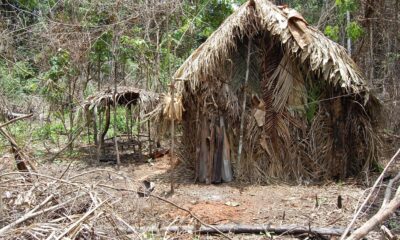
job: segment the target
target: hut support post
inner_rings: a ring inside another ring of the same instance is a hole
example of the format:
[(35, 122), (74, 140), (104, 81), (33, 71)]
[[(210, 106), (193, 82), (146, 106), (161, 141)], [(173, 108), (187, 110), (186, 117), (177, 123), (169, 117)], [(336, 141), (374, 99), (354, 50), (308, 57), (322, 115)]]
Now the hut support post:
[(121, 163), (120, 161), (120, 157), (118, 143), (117, 126), (116, 127), (117, 121), (117, 107), (116, 100), (117, 102), (116, 91), (116, 87), (115, 85), (114, 94), (114, 98), (113, 96), (114, 104), (114, 115), (113, 113), (114, 123), (113, 127), (114, 129), (114, 141), (116, 154), (116, 158), (118, 167), (119, 167)]
[[(92, 117), (92, 113), (88, 108), (86, 112), (85, 110), (85, 118), (86, 122), (87, 134), (88, 142), (89, 146), (91, 145), (91, 135), (90, 137), (91, 131), (90, 133), (91, 127)], [(89, 147), (89, 151), (90, 159), (93, 160), (92, 148), (91, 147)]]
[(249, 75), (250, 63), (250, 59), (252, 43), (252, 39), (250, 38), (249, 37), (248, 44), (248, 50), (246, 64), (246, 70), (245, 81), (243, 85), (243, 94), (242, 113), (240, 123), (240, 127), (238, 151), (237, 161), (238, 171), (238, 175), (240, 175), (241, 171), (240, 167), (243, 144), (244, 123), (245, 118), (245, 114), (247, 90), (247, 86)]
[[(104, 151), (104, 148), (103, 148), (105, 141), (105, 137), (109, 129), (110, 123), (110, 116), (111, 108), (110, 103), (106, 103), (105, 112), (105, 125), (103, 130), (99, 136), (98, 142), (98, 146), (97, 150), (98, 160), (100, 160), (100, 158), (102, 150)], [(102, 119), (102, 114), (99, 114), (100, 123), (102, 123), (103, 117)]]
[[(102, 111), (97, 112), (97, 108), (95, 112), (96, 113), (94, 117), (95, 119), (98, 115), (99, 129), (95, 128), (97, 138), (96, 143), (97, 141), (96, 148), (97, 146), (96, 153), (97, 161), (100, 162), (101, 154), (102, 145), (103, 141), (102, 134), (102, 126), (103, 120), (102, 115)], [(100, 131), (98, 134), (98, 130), (100, 130)]]
[(142, 146), (140, 138), (141, 130), (141, 119), (140, 114), (141, 110), (140, 105), (139, 103), (138, 108), (137, 129), (137, 138), (139, 149), (139, 158), (142, 159)]
[(151, 123), (149, 119), (147, 122), (148, 131), (148, 135), (149, 149), (149, 156), (153, 155), (152, 154), (152, 146), (151, 131)]
[(93, 112), (91, 112), (91, 117), (93, 122), (92, 127), (93, 125), (93, 137), (96, 148), (98, 144), (98, 138), (97, 121), (97, 107), (94, 107)]
[(128, 136), (128, 140), (131, 140), (130, 129), (130, 104), (129, 104), (125, 106), (125, 129), (126, 127), (125, 131), (127, 132)]

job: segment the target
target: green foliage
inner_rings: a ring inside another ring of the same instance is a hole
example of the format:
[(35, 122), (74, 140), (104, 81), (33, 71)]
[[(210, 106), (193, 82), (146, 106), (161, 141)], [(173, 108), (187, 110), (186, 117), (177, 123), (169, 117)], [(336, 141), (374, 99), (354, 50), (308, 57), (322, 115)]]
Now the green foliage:
[(306, 117), (309, 123), (311, 123), (318, 111), (319, 105), (319, 101), (321, 94), (321, 89), (324, 89), (324, 86), (320, 86), (322, 85), (317, 83), (320, 83), (309, 78), (307, 90), (307, 104), (305, 107), (306, 113)]
[[(114, 122), (114, 117), (113, 112), (114, 110), (112, 109), (110, 122), (110, 126), (114, 126), (114, 123), (116, 123), (117, 134), (123, 133), (126, 132), (126, 115), (125, 108), (123, 107), (117, 107), (116, 122)], [(108, 131), (109, 136), (114, 136), (114, 128), (112, 127), (110, 127), (109, 132)]]
[(357, 9), (357, 4), (356, 0), (335, 0), (335, 3), (338, 8), (339, 8), (341, 14), (342, 13), (346, 13), (344, 12), (349, 11), (351, 12)]
[(195, 27), (198, 33), (197, 38), (198, 41), (202, 42), (208, 38), (222, 23), (233, 11), (232, 5), (231, 1), (212, 0), (204, 2), (206, 5), (204, 11), (202, 11), (200, 15), (195, 19), (194, 24), (195, 22)]
[(70, 55), (68, 51), (67, 50), (59, 49), (56, 55), (52, 56), (50, 60), (50, 64), (51, 68), (50, 69), (47, 73), (47, 77), (52, 80), (56, 82), (63, 77), (71, 70), (70, 65)]
[(335, 0), (335, 4), (337, 8), (337, 14), (331, 19), (331, 23), (324, 28), (324, 34), (333, 40), (337, 42), (341, 39), (343, 40), (345, 37), (349, 38), (353, 41), (360, 39), (364, 33), (363, 29), (357, 22), (353, 21), (347, 24), (346, 14), (354, 12), (358, 7), (358, 1), (354, 0)]
[(389, 52), (388, 54), (387, 52), (388, 62), (394, 62), (392, 63), (399, 61), (400, 61), (400, 52)]
[(389, 219), (388, 221), (388, 225), (389, 229), (393, 230), (391, 231), (399, 230), (400, 228), (400, 222), (395, 220), (396, 219)]
[(349, 38), (353, 41), (360, 39), (364, 33), (364, 31), (360, 25), (356, 22), (353, 21), (349, 23), (346, 28), (346, 32)]
[(338, 41), (339, 39), (339, 26), (335, 25), (337, 26), (332, 26), (328, 25), (328, 27), (327, 25), (324, 31), (324, 34), (331, 39), (335, 41)]
[(40, 10), (48, 9), (54, 7), (56, 0), (10, 0), (9, 3), (18, 7), (30, 11), (37, 10), (41, 9)]
[(143, 38), (139, 37), (133, 37), (126, 35), (122, 35), (120, 41), (121, 44), (119, 49), (120, 53), (120, 60), (126, 63), (128, 59), (134, 59), (134, 55), (135, 56), (139, 54), (145, 57), (149, 57), (150, 53), (151, 50), (149, 45)]
[(67, 50), (59, 49), (56, 54), (51, 57), (49, 61), (50, 67), (48, 71), (43, 74), (46, 81), (41, 89), (42, 96), (48, 101), (53, 104), (60, 106), (65, 103), (65, 102), (68, 97), (68, 90), (71, 78), (75, 72), (74, 66), (72, 66), (70, 54)]
[(44, 125), (37, 128), (36, 129), (33, 133), (33, 137), (38, 140), (49, 140), (53, 143), (55, 144), (59, 142), (61, 136), (66, 134), (65, 131), (64, 126), (59, 121), (55, 121), (53, 122), (44, 124)]
[(22, 102), (26, 95), (33, 94), (37, 92), (39, 81), (35, 76), (36, 74), (34, 70), (29, 63), (22, 61), (18, 61), (11, 69), (0, 61), (0, 91), (5, 95), (7, 99), (16, 103)]
[(92, 61), (96, 61), (100, 60), (102, 62), (108, 60), (111, 54), (111, 46), (113, 35), (114, 34), (110, 31), (106, 31), (108, 32), (101, 33), (103, 34), (95, 41), (93, 45), (90, 53), (90, 57)]
[(31, 128), (30, 123), (25, 121), (18, 121), (8, 126), (10, 127), (8, 127), (10, 133), (14, 138), (19, 145), (23, 146), (26, 144), (25, 139), (30, 136), (27, 136), (27, 133), (29, 133)]
[(318, 110), (318, 102), (316, 102), (318, 98), (317, 97), (316, 92), (309, 92), (310, 95), (308, 97), (309, 103), (306, 107), (306, 116), (309, 123), (311, 123), (315, 116)]
[(299, 12), (302, 13), (303, 17), (307, 19), (308, 23), (313, 24), (317, 23), (319, 19), (321, 10), (323, 8), (324, 2), (320, 0), (310, 0), (306, 1), (302, 0), (293, 0), (289, 1), (283, 1), (290, 5), (288, 6), (295, 9)]

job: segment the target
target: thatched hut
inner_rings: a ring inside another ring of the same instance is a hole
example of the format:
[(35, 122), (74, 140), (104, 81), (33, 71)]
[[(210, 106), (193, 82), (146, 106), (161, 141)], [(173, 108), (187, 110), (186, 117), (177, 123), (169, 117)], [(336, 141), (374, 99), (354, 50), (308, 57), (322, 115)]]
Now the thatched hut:
[[(140, 153), (141, 155), (141, 144), (140, 140), (141, 132), (141, 124), (144, 115), (152, 110), (158, 103), (159, 99), (159, 95), (156, 93), (133, 87), (125, 87), (119, 86), (115, 93), (116, 104), (114, 104), (114, 91), (109, 88), (101, 90), (88, 97), (83, 104), (83, 107), (88, 128), (93, 128), (93, 133), (94, 141), (97, 147), (97, 157), (100, 158), (101, 152), (104, 148), (105, 138), (110, 126), (111, 120), (111, 109), (114, 107), (121, 107), (125, 109), (125, 123), (128, 140), (138, 144)], [(148, 129), (147, 140), (151, 142), (150, 129), (150, 123), (149, 121), (147, 127)], [(132, 135), (135, 126), (136, 128), (136, 136)], [(151, 151), (151, 143), (150, 146), (150, 153)]]
[(252, 182), (269, 182), (274, 180), (297, 181), (332, 179), (339, 179), (356, 175), (373, 167), (377, 160), (377, 140), (375, 121), (379, 104), (370, 91), (358, 68), (344, 48), (326, 37), (318, 30), (308, 25), (305, 19), (295, 10), (277, 6), (266, 0), (250, 0), (233, 13), (183, 64), (174, 75), (176, 82), (175, 93), (181, 100), (183, 112), (183, 132), (182, 151), (193, 164), (198, 180), (210, 183), (223, 181), (231, 165), (236, 179)]

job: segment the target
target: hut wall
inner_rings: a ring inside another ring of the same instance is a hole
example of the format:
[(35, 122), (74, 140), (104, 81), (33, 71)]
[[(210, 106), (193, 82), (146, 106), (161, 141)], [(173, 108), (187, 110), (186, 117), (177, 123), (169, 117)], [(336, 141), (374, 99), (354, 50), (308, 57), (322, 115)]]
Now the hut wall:
[[(240, 165), (237, 161), (237, 152), (239, 139), (241, 110), (239, 106), (243, 99), (243, 82), (244, 78), (247, 40), (238, 40), (237, 50), (232, 53), (213, 75), (206, 75), (194, 92), (187, 85), (184, 97), (183, 147), (184, 157), (190, 159), (196, 174), (196, 179), (206, 183), (218, 182), (220, 178), (214, 179), (221, 166), (214, 163), (215, 155), (218, 150), (218, 124), (220, 117), (224, 118), (226, 133), (229, 143), (230, 158), (235, 178), (240, 181), (255, 183), (266, 183), (276, 181), (295, 181), (299, 183), (329, 179), (340, 179), (358, 174), (370, 168), (377, 159), (376, 145), (378, 141), (369, 115), (365, 110), (361, 96), (344, 93), (342, 89), (320, 80), (318, 74), (311, 72), (306, 63), (300, 64), (296, 59), (285, 57), (285, 50), (283, 46), (274, 43), (274, 39), (267, 35), (255, 37), (255, 47), (251, 63), (251, 70), (249, 85), (246, 89), (248, 99), (258, 96), (262, 103), (249, 101), (246, 107), (243, 152)], [(283, 92), (280, 80), (282, 76), (291, 88)], [(264, 124), (260, 125), (256, 116), (261, 111), (265, 115)], [(278, 105), (282, 94), (287, 94), (282, 106)]]

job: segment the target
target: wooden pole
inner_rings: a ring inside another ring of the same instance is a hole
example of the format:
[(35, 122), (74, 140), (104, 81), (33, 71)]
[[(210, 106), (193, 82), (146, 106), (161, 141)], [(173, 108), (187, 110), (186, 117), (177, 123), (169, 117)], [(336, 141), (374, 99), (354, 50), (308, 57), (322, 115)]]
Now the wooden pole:
[(250, 59), (252, 43), (252, 39), (250, 38), (249, 37), (248, 44), (248, 49), (246, 65), (246, 70), (245, 81), (243, 85), (243, 96), (242, 113), (240, 123), (239, 143), (238, 150), (238, 156), (237, 160), (238, 172), (237, 174), (240, 175), (241, 171), (240, 162), (241, 164), (241, 159), (243, 144), (244, 123), (245, 117), (246, 104), (247, 86), (249, 75), (250, 63)]
[[(174, 150), (175, 140), (174, 142), (175, 134), (175, 125), (174, 127), (175, 121), (174, 123), (175, 115), (175, 111), (174, 107), (175, 99), (175, 80), (173, 76), (171, 79), (170, 89), (171, 91), (171, 103), (170, 101), (171, 107), (171, 112), (172, 114), (170, 132), (171, 136), (170, 145), (170, 166), (172, 169), (173, 163), (174, 154)], [(168, 76), (172, 77), (171, 76), (171, 72), (170, 55), (169, 57), (170, 53), (171, 44), (169, 34), (169, 15), (167, 18), (167, 22), (168, 52), (167, 58), (168, 64)], [(174, 181), (173, 172), (171, 169), (170, 178), (170, 194), (174, 194)]]
[(137, 126), (137, 139), (139, 146), (139, 158), (142, 159), (142, 146), (140, 137), (141, 131), (141, 116), (140, 118), (141, 107), (139, 103), (138, 105), (138, 109)]
[[(118, 69), (117, 60), (116, 45), (119, 41), (119, 39), (117, 35), (117, 27), (115, 24), (114, 30), (114, 34), (112, 46), (112, 62), (114, 69), (114, 88), (113, 97), (114, 115), (113, 113), (114, 122), (113, 126), (114, 130), (114, 140), (116, 155), (117, 164), (118, 170), (121, 164), (118, 144), (117, 129), (117, 85), (118, 75)], [(111, 78), (112, 74), (110, 74)]]
[(149, 150), (149, 156), (153, 155), (152, 154), (152, 146), (151, 131), (151, 123), (149, 119), (147, 122), (148, 134)]
[[(352, 54), (352, 44), (351, 39), (348, 35), (347, 37), (347, 50), (349, 55), (351, 56)], [(351, 20), (350, 11), (347, 10), (346, 12), (346, 16), (347, 26), (348, 27), (350, 26)]]

